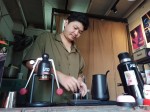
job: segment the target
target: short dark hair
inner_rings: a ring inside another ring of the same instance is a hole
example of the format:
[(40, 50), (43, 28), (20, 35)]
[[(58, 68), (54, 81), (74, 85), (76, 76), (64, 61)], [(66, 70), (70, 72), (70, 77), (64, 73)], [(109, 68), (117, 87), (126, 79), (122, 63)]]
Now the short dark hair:
[(84, 30), (87, 30), (89, 26), (89, 21), (88, 16), (84, 13), (76, 12), (74, 12), (70, 14), (67, 19), (68, 19), (69, 23), (75, 21), (81, 22), (83, 24), (84, 28)]

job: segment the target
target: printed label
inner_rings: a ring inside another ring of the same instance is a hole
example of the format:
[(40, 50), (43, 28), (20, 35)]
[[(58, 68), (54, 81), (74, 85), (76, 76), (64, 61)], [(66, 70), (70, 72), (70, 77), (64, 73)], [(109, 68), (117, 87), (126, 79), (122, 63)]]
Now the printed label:
[(42, 75), (46, 75), (50, 74), (50, 68), (43, 68)]
[(131, 71), (126, 71), (124, 72), (127, 85), (129, 86), (132, 85), (137, 85), (138, 84), (137, 81), (136, 76), (134, 70), (129, 70)]

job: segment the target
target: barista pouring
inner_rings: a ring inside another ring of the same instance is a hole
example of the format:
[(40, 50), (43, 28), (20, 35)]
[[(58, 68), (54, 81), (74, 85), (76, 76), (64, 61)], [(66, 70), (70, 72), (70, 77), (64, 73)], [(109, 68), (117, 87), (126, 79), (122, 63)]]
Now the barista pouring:
[[(58, 80), (64, 90), (64, 94), (62, 96), (54, 95), (54, 102), (62, 103), (67, 102), (68, 99), (72, 99), (73, 92), (77, 92), (78, 88), (82, 96), (85, 96), (87, 92), (87, 87), (85, 83), (83, 82), (81, 73), (82, 74), (84, 66), (84, 62), (75, 44), (75, 40), (79, 38), (81, 35), (83, 31), (87, 30), (87, 29), (89, 25), (89, 21), (85, 14), (79, 13), (73, 13), (65, 20), (64, 25), (64, 29), (62, 33), (58, 34), (52, 34), (48, 32), (46, 32), (42, 34), (38, 37), (37, 38), (33, 45), (27, 54), (24, 59), (24, 64), (25, 64), (27, 68), (32, 69), (32, 65), (30, 64), (30, 60), (35, 60), (40, 57), (41, 57), (43, 53), (48, 53), (50, 58), (53, 59), (55, 64)], [(42, 101), (49, 100), (50, 96), (50, 90), (51, 84), (49, 81), (45, 81), (39, 82), (41, 81), (36, 81), (35, 84), (36, 85), (35, 90), (35, 94), (37, 90), (38, 94), (33, 96), (33, 100)], [(41, 94), (38, 93), (41, 91)]]

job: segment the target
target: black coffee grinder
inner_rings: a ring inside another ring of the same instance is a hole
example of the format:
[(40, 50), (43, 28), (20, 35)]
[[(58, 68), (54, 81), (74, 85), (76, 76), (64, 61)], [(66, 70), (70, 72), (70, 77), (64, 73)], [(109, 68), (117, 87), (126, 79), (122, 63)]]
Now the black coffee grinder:
[(122, 54), (121, 52), (118, 56), (120, 63), (117, 68), (118, 68), (118, 69), (122, 83), (124, 90), (125, 93), (131, 95), (136, 99), (142, 99), (143, 97), (143, 90), (144, 82), (140, 72), (138, 70), (137, 65), (131, 58), (129, 54), (130, 53), (124, 52)]

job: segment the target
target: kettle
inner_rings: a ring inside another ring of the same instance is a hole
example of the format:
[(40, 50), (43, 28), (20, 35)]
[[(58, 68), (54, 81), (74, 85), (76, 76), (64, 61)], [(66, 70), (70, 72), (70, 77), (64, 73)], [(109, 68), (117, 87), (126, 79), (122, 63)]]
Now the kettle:
[(92, 99), (101, 100), (101, 101), (105, 101), (109, 100), (109, 94), (107, 82), (107, 75), (109, 71), (109, 70), (105, 73), (107, 74), (96, 74), (92, 76), (92, 82), (91, 91)]

